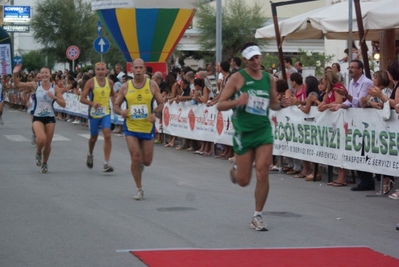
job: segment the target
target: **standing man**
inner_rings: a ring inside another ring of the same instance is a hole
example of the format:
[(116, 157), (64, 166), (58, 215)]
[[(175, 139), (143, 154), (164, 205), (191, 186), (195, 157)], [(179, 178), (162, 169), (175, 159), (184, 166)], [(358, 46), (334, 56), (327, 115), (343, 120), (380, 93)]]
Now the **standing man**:
[[(289, 89), (292, 89), (291, 81), (290, 77), (292, 73), (296, 73), (298, 71), (292, 65), (292, 59), (289, 57), (285, 57), (284, 60), (284, 65), (286, 69), (286, 79), (289, 86)], [(281, 79), (284, 77), (280, 76), (280, 80)]]
[(230, 66), (231, 64), (232, 70), (231, 68), (231, 73), (234, 73), (240, 70), (241, 63), (241, 59), (238, 57), (234, 57), (231, 61)]
[[(115, 112), (125, 118), (123, 129), (125, 136), (131, 159), (131, 172), (137, 188), (136, 196), (132, 197), (136, 200), (142, 200), (144, 196), (142, 185), (142, 175), (143, 165), (148, 166), (152, 163), (155, 131), (154, 122), (155, 124), (155, 114), (162, 111), (163, 107), (163, 100), (158, 86), (155, 81), (145, 77), (146, 69), (143, 59), (138, 59), (133, 60), (132, 69), (135, 78), (122, 85), (122, 86), (115, 102), (114, 108)], [(123, 101), (127, 102), (127, 109), (123, 110), (120, 108)], [(154, 97), (158, 105), (155, 111), (153, 108), (153, 103)]]
[(237, 183), (242, 187), (246, 186), (250, 183), (252, 168), (252, 164), (255, 160), (256, 169), (255, 210), (250, 226), (257, 231), (267, 231), (267, 225), (263, 220), (261, 215), (268, 195), (269, 189), (268, 171), (272, 160), (273, 138), (272, 129), (269, 117), (269, 109), (278, 110), (283, 106), (289, 106), (288, 99), (283, 99), (284, 103), (278, 102), (275, 83), (273, 78), (269, 73), (261, 71), (261, 53), (257, 44), (250, 42), (244, 45), (241, 51), (246, 68), (232, 74), (221, 94), (220, 100), (217, 106), (218, 110), (222, 111), (233, 109), (232, 121), (235, 132), (233, 138), (233, 146), (236, 162), (230, 172), (232, 182)]
[(123, 83), (122, 79), (125, 74), (123, 71), (123, 69), (122, 65), (118, 63), (118, 64), (115, 65), (114, 69), (115, 75), (121, 83)]
[[(111, 128), (110, 107), (109, 103), (110, 99), (114, 104), (114, 94), (113, 87), (114, 83), (106, 77), (107, 70), (104, 62), (95, 63), (95, 76), (87, 81), (81, 94), (80, 102), (89, 106), (88, 116), (89, 120), (90, 138), (88, 143), (89, 147), (86, 164), (88, 168), (93, 169), (93, 152), (98, 136), (99, 130), (99, 126), (101, 126), (104, 138), (104, 161), (103, 172), (113, 172), (113, 168), (109, 163), (112, 145), (111, 142)], [(88, 95), (90, 99), (86, 99)]]
[(294, 66), (298, 73), (302, 75), (302, 63), (300, 61), (296, 61), (294, 65)]
[[(341, 104), (333, 104), (330, 108), (330, 110), (335, 111), (339, 110), (340, 108), (344, 108), (344, 109), (352, 107), (357, 108), (361, 107), (360, 99), (367, 96), (369, 92), (369, 88), (373, 87), (373, 82), (364, 75), (363, 72), (364, 66), (362, 61), (356, 59), (351, 61), (348, 68), (349, 70), (349, 76), (352, 78), (350, 82), (348, 87), (348, 91), (344, 90), (335, 90), (339, 93), (345, 97), (346, 101)], [(352, 191), (364, 191), (375, 190), (375, 183), (371, 173), (360, 171), (356, 171), (361, 182), (356, 186), (351, 188)], [(347, 169), (339, 169), (338, 176), (342, 176), (344, 181), (346, 180)]]

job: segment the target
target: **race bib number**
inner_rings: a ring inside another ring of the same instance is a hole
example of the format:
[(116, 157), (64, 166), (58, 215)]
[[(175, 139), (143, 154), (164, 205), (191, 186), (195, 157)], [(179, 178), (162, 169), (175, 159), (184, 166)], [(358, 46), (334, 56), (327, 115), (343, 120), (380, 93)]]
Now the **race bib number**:
[(141, 119), (145, 119), (148, 118), (148, 110), (147, 105), (133, 105), (131, 106), (130, 107), (130, 118), (133, 120)]
[(264, 98), (255, 96), (248, 95), (248, 101), (245, 109), (247, 113), (264, 116), (267, 116), (267, 111), (269, 104), (269, 99)]
[(51, 108), (48, 103), (44, 102), (40, 102), (37, 104), (36, 111), (37, 109), (36, 116), (40, 117), (44, 117), (51, 116)]
[(92, 107), (91, 110), (90, 114), (93, 118), (97, 118), (104, 117), (106, 114), (106, 107), (104, 106), (103, 106), (96, 108)]

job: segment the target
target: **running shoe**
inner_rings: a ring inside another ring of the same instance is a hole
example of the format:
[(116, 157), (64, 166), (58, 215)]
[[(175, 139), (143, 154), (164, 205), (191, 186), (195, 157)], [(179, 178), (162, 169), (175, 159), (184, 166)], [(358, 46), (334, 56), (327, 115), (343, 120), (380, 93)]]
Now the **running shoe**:
[(252, 217), (252, 221), (250, 226), (251, 228), (256, 230), (257, 231), (268, 231), (267, 226), (267, 224), (265, 223), (260, 215), (259, 215)]
[(0, 117), (0, 125), (3, 125), (4, 123), (2, 117)]
[(31, 142), (32, 145), (36, 145), (36, 136), (34, 135), (32, 135)]
[(113, 172), (114, 171), (113, 167), (108, 164), (104, 164), (103, 171), (104, 172)]
[(48, 171), (48, 167), (46, 163), (43, 163), (41, 167), (41, 172), (43, 173), (47, 173)]
[(136, 195), (132, 198), (135, 200), (142, 200), (144, 197), (144, 193), (142, 189), (137, 189)]
[(232, 164), (232, 166), (230, 170), (230, 179), (233, 184), (236, 184), (237, 182), (235, 177), (236, 173), (236, 168), (237, 168), (236, 164)]
[(40, 155), (36, 153), (35, 160), (36, 167), (37, 166), (41, 166), (42, 165), (41, 160), (41, 155)]
[(93, 155), (87, 155), (86, 166), (90, 169), (94, 168), (93, 167)]

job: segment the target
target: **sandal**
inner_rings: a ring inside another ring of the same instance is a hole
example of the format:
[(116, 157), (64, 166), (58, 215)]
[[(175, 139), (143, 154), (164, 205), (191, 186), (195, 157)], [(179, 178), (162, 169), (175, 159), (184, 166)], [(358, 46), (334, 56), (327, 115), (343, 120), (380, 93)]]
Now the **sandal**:
[[(305, 179), (305, 181), (314, 181), (314, 174), (312, 173), (308, 175), (307, 175)], [(322, 178), (321, 174), (319, 173), (317, 173), (316, 177), (316, 181), (320, 181)]]
[(394, 193), (390, 195), (389, 194), (389, 198), (396, 200), (398, 200), (399, 198), (399, 192), (396, 192)]
[(329, 186), (333, 186), (337, 181), (338, 180), (335, 180), (326, 184)]
[(297, 171), (293, 169), (291, 169), (291, 170), (286, 172), (286, 174), (291, 175), (299, 174), (300, 172), (301, 171)]
[(269, 171), (279, 171), (279, 168), (278, 167), (274, 165), (275, 166), (269, 167)]
[(307, 176), (305, 174), (301, 173), (294, 175), (293, 178), (304, 178)]
[(331, 186), (336, 187), (343, 187), (348, 185), (345, 183), (336, 182)]
[(286, 167), (288, 166), (282, 168), (283, 173), (284, 172), (287, 172), (292, 170), (292, 167)]

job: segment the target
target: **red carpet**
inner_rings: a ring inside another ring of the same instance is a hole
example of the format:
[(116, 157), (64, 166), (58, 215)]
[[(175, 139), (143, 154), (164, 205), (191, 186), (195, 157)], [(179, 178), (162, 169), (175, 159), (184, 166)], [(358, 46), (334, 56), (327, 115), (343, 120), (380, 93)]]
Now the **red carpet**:
[(131, 251), (131, 253), (142, 261), (148, 266), (153, 267), (242, 267), (267, 266), (273, 267), (294, 266), (319, 267), (354, 267), (399, 266), (399, 260), (389, 256), (386, 256), (367, 247), (328, 247), (326, 248), (280, 248), (258, 249), (201, 249), (161, 250)]

